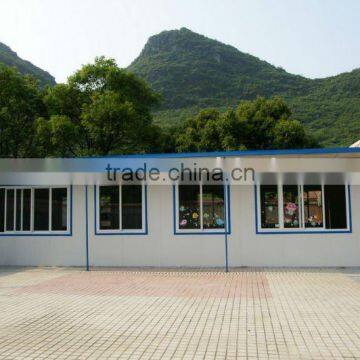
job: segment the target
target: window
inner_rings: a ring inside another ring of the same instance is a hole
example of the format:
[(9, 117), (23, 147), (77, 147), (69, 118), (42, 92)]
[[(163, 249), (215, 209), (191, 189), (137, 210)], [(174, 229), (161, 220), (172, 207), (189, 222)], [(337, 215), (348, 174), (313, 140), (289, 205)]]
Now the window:
[(203, 229), (223, 229), (224, 227), (225, 212), (224, 211), (224, 185), (204, 185), (202, 192), (202, 202), (203, 208), (202, 212), (203, 222)]
[(304, 224), (306, 228), (323, 228), (323, 217), (322, 194), (322, 185), (304, 185), (303, 189), (304, 215)]
[(14, 212), (15, 206), (14, 208), (15, 193), (14, 189), (6, 189), (6, 205), (5, 209), (6, 223), (6, 231), (13, 231), (14, 229)]
[(200, 185), (179, 185), (179, 229), (200, 229), (201, 227), (200, 215), (201, 209), (200, 211), (201, 204)]
[(139, 184), (138, 186), (132, 185), (123, 185), (122, 188), (121, 214), (122, 218), (122, 229), (142, 229), (142, 188)]
[(15, 233), (64, 232), (68, 231), (69, 216), (68, 187), (33, 187), (29, 188), (11, 187), (0, 188), (0, 233), (7, 232)]
[(284, 228), (299, 228), (300, 223), (299, 216), (299, 189), (297, 185), (283, 185), (283, 210)]
[(67, 228), (67, 189), (63, 188), (53, 188), (52, 191), (52, 217), (51, 215), (52, 223), (52, 231), (65, 231)]
[(259, 231), (295, 230), (307, 231), (336, 230), (349, 230), (349, 212), (347, 187), (344, 185), (287, 185), (280, 186), (276, 185), (261, 185), (256, 188), (261, 193), (258, 197), (258, 205)]
[(97, 217), (98, 231), (105, 233), (122, 231), (127, 232), (140, 232), (144, 231), (145, 206), (144, 205), (144, 185), (112, 185), (110, 186), (99, 186), (98, 191), (97, 204), (98, 219)]
[(5, 218), (5, 190), (4, 188), (0, 188), (0, 232), (4, 232)]
[(34, 231), (44, 231), (49, 230), (49, 196), (50, 192), (49, 189), (34, 189)]
[(31, 189), (27, 188), (28, 189), (16, 189), (16, 231), (30, 231), (31, 229)]
[(104, 230), (113, 229), (120, 229), (119, 207), (120, 202), (119, 191), (119, 186), (101, 186), (100, 189), (100, 229)]
[(25, 231), (30, 231), (31, 227), (31, 189), (22, 189), (22, 230)]
[(324, 190), (325, 216), (326, 229), (342, 229), (347, 228), (346, 194), (346, 190), (344, 186), (338, 185), (325, 185)]
[(279, 226), (278, 198), (278, 190), (277, 186), (269, 185), (261, 185), (261, 220), (262, 228), (278, 228)]
[(181, 184), (177, 186), (177, 228), (179, 231), (188, 232), (196, 231), (197, 232), (208, 231), (222, 232), (225, 228), (225, 189), (224, 185), (205, 185), (201, 184), (191, 185), (183, 185)]

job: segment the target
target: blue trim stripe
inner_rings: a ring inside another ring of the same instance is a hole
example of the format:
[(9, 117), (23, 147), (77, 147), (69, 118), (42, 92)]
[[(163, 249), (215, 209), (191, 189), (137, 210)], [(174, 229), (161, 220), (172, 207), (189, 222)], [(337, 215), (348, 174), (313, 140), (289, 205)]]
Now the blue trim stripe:
[(230, 186), (224, 184), (225, 205), (227, 208), (227, 212), (226, 209), (227, 215), (227, 219), (226, 217), (227, 224), (226, 228), (227, 227), (226, 231), (206, 231), (202, 230), (194, 231), (178, 231), (176, 225), (176, 215), (177, 217), (176, 210), (177, 199), (176, 196), (176, 186), (178, 186), (174, 184), (173, 187), (173, 234), (176, 235), (212, 235), (223, 235), (227, 232), (227, 235), (231, 234), (231, 225), (230, 196), (230, 191), (225, 190), (227, 186), (230, 190)]
[(261, 156), (284, 155), (310, 155), (329, 154), (352, 153), (360, 153), (360, 148), (339, 147), (337, 148), (293, 149), (269, 150), (255, 150), (233, 151), (202, 152), (190, 153), (169, 153), (141, 154), (119, 155), (100, 156), (84, 157), (79, 158), (97, 159), (120, 158), (164, 158), (182, 158), (205, 157), (227, 157), (236, 156), (240, 157), (253, 156)]
[(148, 224), (147, 197), (147, 186), (145, 183), (144, 188), (145, 201), (144, 199), (145, 220), (144, 218), (145, 224), (144, 231), (136, 232), (120, 231), (108, 233), (109, 232), (98, 232), (97, 229), (97, 187), (98, 186), (94, 185), (94, 217), (95, 215), (94, 222), (94, 234), (97, 236), (111, 236), (118, 235), (116, 236), (137, 235), (141, 236), (145, 235), (148, 235)]
[(256, 227), (255, 231), (257, 235), (275, 235), (288, 234), (286, 235), (293, 234), (337, 234), (352, 233), (352, 219), (351, 200), (351, 196), (350, 185), (347, 185), (348, 189), (348, 198), (349, 226), (349, 230), (321, 230), (317, 231), (307, 230), (292, 231), (282, 230), (281, 229), (272, 231), (259, 231), (258, 216), (258, 202), (257, 187), (258, 186), (254, 185), (255, 201), (255, 227)]
[[(7, 233), (9, 232), (0, 233), (0, 237), (42, 237), (46, 236), (53, 237), (71, 237), (73, 234), (73, 187), (74, 186), (70, 185), (70, 206), (69, 213), (70, 211), (69, 222), (70, 220), (69, 226), (69, 230), (63, 233), (54, 233), (51, 231), (46, 232), (48, 233), (41, 233), (34, 231), (35, 232), (21, 233)], [(1, 187), (24, 187), (22, 188), (31, 187), (36, 187), (39, 185), (1, 185)], [(44, 186), (44, 188), (51, 188), (51, 186)], [(68, 186), (63, 186), (66, 187)]]

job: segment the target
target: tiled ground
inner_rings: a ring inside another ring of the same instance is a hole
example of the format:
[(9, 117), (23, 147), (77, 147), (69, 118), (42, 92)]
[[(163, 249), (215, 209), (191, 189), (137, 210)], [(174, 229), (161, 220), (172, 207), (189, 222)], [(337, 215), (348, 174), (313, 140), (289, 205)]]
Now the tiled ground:
[(2, 268), (0, 272), (0, 359), (85, 359), (89, 358), (108, 359), (244, 359), (248, 358), (257, 359), (360, 359), (360, 270), (308, 269), (239, 269), (227, 274), (217, 271), (139, 271), (129, 270), (85, 272), (77, 269), (32, 269)]

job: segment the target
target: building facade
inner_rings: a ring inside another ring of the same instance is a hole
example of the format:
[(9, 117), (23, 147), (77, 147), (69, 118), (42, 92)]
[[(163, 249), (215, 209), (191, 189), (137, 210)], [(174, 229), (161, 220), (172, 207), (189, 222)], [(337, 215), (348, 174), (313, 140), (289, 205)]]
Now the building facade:
[[(2, 160), (0, 195), (0, 265), (67, 266), (95, 267), (99, 266), (200, 267), (277, 266), (360, 266), (360, 184), (358, 175), (360, 168), (360, 148), (330, 149), (154, 155), (83, 159), (47, 159), (27, 161)], [(154, 182), (141, 179), (130, 184), (120, 179), (125, 169), (133, 169), (144, 166), (150, 168), (157, 167), (161, 179)], [(183, 179), (162, 179), (162, 174), (193, 174), (205, 169), (221, 169), (223, 176), (217, 183), (202, 179), (193, 179), (190, 184)], [(238, 181), (239, 175), (245, 169), (252, 169), (255, 175), (242, 182)], [(120, 178), (113, 179), (117, 168)]]

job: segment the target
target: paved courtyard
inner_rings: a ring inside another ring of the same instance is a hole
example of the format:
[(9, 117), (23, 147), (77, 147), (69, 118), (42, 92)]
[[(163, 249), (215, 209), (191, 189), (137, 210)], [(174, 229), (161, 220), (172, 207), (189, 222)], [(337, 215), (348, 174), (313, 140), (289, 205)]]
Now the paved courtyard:
[(238, 269), (226, 274), (220, 271), (165, 271), (107, 270), (87, 272), (78, 269), (20, 268), (0, 268), (0, 359), (85, 359), (89, 358), (110, 359), (339, 359), (360, 359), (360, 270), (322, 269)]

